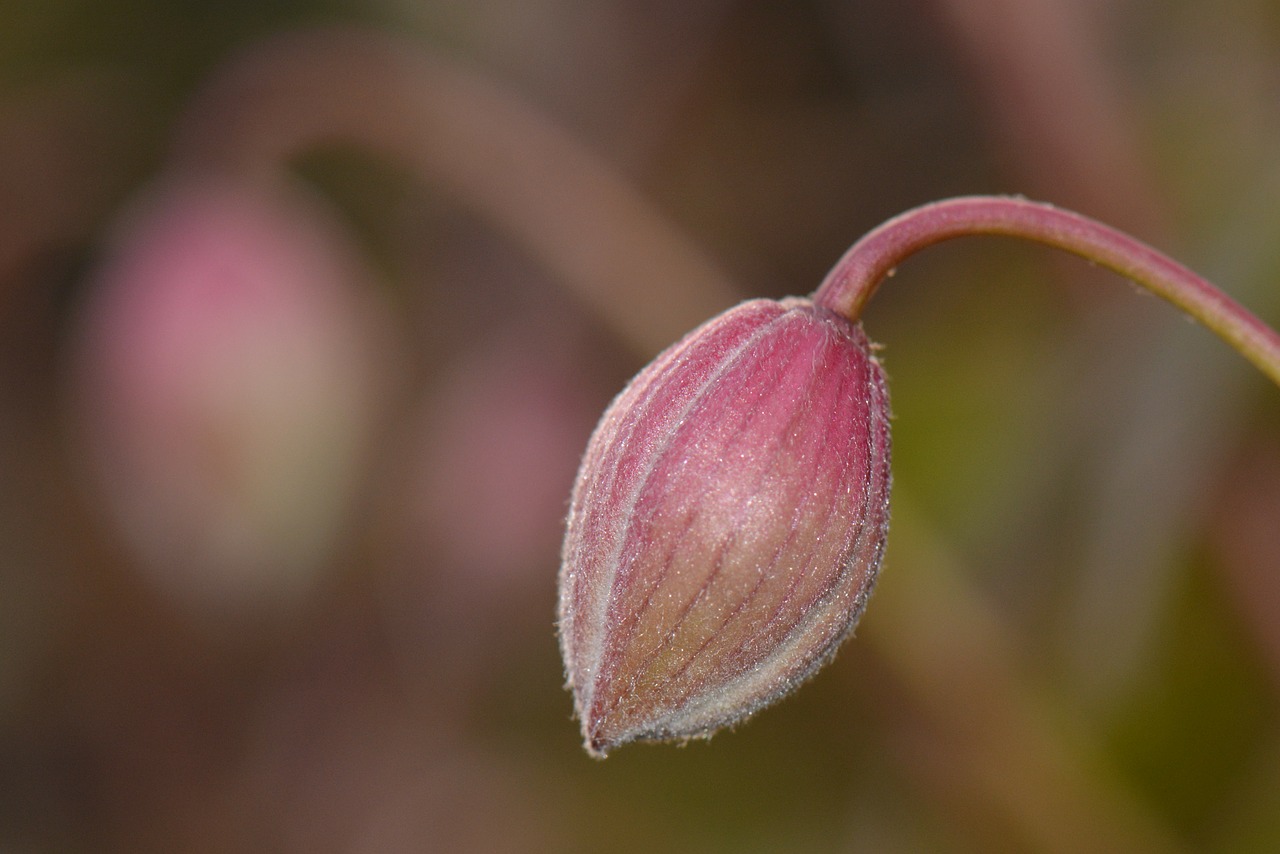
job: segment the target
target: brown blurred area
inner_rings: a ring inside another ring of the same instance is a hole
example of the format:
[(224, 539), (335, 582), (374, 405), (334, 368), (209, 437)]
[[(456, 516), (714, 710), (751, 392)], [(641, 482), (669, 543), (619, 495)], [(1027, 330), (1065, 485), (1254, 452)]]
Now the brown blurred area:
[(938, 248), (903, 266), (866, 313), (867, 334), (884, 344), (896, 417), (894, 517), (884, 574), (855, 640), (797, 696), (705, 744), (630, 747), (598, 764), (581, 751), (553, 631), (559, 535), (578, 455), (601, 409), (645, 359), (737, 298), (808, 293), (859, 234), (908, 206), (960, 193), (1023, 193), (1114, 223), (1190, 264), (1271, 322), (1280, 317), (1280, 16), (1274, 4), (1043, 0), (567, 2), (12, 0), (0, 3), (0, 850), (17, 852), (1264, 851), (1280, 850), (1280, 393), (1206, 333), (1107, 274), (1046, 251), (983, 238)]

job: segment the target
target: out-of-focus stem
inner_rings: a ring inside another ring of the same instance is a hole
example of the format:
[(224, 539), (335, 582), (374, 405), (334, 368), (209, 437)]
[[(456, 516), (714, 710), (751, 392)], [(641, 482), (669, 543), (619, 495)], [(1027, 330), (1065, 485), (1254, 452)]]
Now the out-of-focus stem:
[(932, 782), (945, 786), (962, 805), (1008, 822), (1033, 850), (1050, 852), (1119, 851), (1170, 854), (1183, 849), (1175, 835), (1098, 749), (1091, 732), (1069, 726), (1051, 691), (1031, 677), (1018, 635), (971, 581), (973, 575), (919, 510), (909, 483), (894, 483), (894, 527), (887, 558), (896, 571), (878, 583), (874, 601), (858, 631), (858, 637), (886, 661), (926, 718), (918, 723), (903, 723), (903, 757)]
[(174, 154), (180, 165), (276, 172), (299, 154), (326, 144), (347, 143), (384, 157), (483, 217), (553, 271), (574, 294), (638, 352), (648, 357), (737, 299), (733, 286), (707, 257), (605, 161), (540, 112), (462, 64), (390, 34), (361, 29), (326, 29), (283, 36), (260, 43), (222, 68), (196, 98), (179, 132)]
[(857, 321), (875, 289), (905, 258), (926, 247), (955, 237), (985, 234), (1018, 237), (1073, 253), (1119, 274), (1177, 306), (1220, 337), (1280, 386), (1280, 335), (1231, 298), (1192, 271), (1136, 239), (1092, 219), (1048, 205), (1013, 197), (959, 197), (926, 205), (893, 218), (861, 238), (836, 265), (813, 296), (817, 303)]

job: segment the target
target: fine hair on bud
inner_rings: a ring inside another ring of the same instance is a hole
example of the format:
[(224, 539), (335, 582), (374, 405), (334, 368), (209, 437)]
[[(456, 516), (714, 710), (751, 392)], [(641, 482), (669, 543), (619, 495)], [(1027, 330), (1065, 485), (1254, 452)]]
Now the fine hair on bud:
[(806, 299), (750, 300), (704, 324), (643, 369), (608, 407), (588, 445), (573, 493), (560, 573), (559, 634), (569, 682), (588, 751), (598, 756), (629, 741), (704, 738), (782, 697), (828, 661), (859, 619), (879, 570), (886, 537), (890, 486), (890, 412), (883, 371), (859, 325)]

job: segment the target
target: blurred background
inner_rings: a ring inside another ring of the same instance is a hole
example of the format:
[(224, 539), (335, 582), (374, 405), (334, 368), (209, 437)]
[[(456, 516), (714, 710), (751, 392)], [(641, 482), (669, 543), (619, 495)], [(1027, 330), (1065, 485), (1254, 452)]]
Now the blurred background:
[(1280, 7), (1266, 0), (921, 0), (432, 2), (428, 0), (0, 0), (0, 849), (6, 851), (405, 852), (1280, 851), (1280, 392), (1207, 333), (1110, 275), (1050, 251), (985, 237), (937, 247), (906, 263), (865, 314), (868, 335), (884, 344), (896, 416), (894, 519), (884, 574), (855, 640), (797, 696), (705, 744), (627, 747), (600, 764), (582, 752), (552, 625), (561, 523), (579, 452), (608, 399), (656, 351), (739, 298), (808, 293), (859, 234), (908, 206), (960, 193), (1023, 193), (1106, 220), (1181, 258), (1276, 325), (1280, 308)]

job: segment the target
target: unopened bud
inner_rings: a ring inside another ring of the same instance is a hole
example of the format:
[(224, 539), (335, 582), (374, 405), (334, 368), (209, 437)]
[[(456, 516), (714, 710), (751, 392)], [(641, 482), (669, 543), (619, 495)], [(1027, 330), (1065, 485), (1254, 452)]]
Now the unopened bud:
[(344, 229), (320, 203), (291, 184), (250, 183), (212, 175), (171, 177), (144, 194), (121, 222), (110, 252), (87, 288), (74, 365), (79, 436), (105, 508), (149, 582), (191, 613), (233, 626), (236, 619), (301, 602), (317, 585), (339, 547), (374, 430), (382, 379), (386, 315), (367, 291), (368, 274)]
[(715, 318), (665, 352), (639, 374), (609, 407), (589, 443), (573, 494), (560, 577), (560, 641), (588, 751), (598, 756), (629, 741), (705, 737), (782, 697), (819, 668), (852, 630), (866, 603), (880, 564), (886, 535), (890, 481), (889, 408), (883, 373), (860, 326), (805, 299), (749, 301)]

